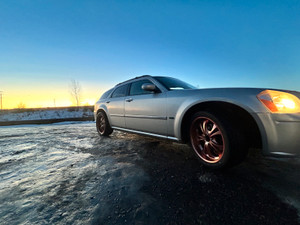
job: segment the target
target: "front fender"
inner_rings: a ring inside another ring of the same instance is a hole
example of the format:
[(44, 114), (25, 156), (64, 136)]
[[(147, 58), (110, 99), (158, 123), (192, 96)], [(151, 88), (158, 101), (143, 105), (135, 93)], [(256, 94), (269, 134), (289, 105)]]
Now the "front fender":
[[(258, 116), (257, 117), (257, 112), (263, 111), (266, 112), (266, 110), (262, 107), (260, 103), (256, 98), (254, 99), (250, 97), (245, 97), (248, 98), (243, 101), (241, 101), (236, 99), (228, 98), (221, 98), (214, 97), (210, 98), (201, 99), (197, 98), (188, 98), (184, 101), (182, 103), (178, 109), (175, 116), (174, 121), (174, 135), (177, 139), (182, 140), (181, 127), (183, 120), (184, 117), (188, 110), (197, 105), (201, 106), (201, 104), (212, 102), (217, 103), (229, 103), (233, 105), (235, 105), (243, 109), (252, 115), (252, 116), (256, 122), (261, 132), (261, 133), (265, 133), (263, 126)], [(243, 102), (247, 102), (247, 106), (245, 103)]]

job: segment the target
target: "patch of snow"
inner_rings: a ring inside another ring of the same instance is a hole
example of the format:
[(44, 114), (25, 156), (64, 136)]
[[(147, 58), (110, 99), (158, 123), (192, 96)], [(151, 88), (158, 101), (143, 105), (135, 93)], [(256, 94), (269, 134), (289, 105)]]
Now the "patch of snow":
[(2, 112), (0, 115), (0, 121), (16, 121), (37, 120), (44, 120), (55, 119), (76, 118), (84, 118), (91, 117), (93, 116), (93, 112), (91, 109), (83, 108), (74, 109), (70, 108), (65, 108), (63, 109), (46, 109), (33, 110), (22, 112), (12, 111)]
[(199, 177), (199, 181), (202, 183), (210, 183), (214, 181), (215, 181), (216, 177), (211, 173), (203, 173), (205, 174), (201, 174)]
[(95, 121), (64, 121), (66, 122), (61, 122), (46, 124), (26, 124), (16, 125), (4, 126), (0, 126), (0, 130), (5, 130), (5, 129), (9, 130), (13, 128), (21, 128), (32, 127), (49, 126), (63, 125), (80, 124), (86, 124), (95, 123)]

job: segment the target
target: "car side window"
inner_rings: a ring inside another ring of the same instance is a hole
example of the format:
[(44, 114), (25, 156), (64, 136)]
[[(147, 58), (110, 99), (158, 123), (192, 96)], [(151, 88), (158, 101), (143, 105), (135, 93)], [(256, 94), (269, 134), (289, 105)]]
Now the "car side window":
[(142, 89), (142, 85), (146, 83), (151, 83), (152, 85), (152, 82), (148, 80), (142, 80), (134, 82), (131, 85), (129, 95), (136, 95), (149, 94), (153, 93), (150, 91), (146, 91)]
[(115, 89), (116, 90), (112, 93), (111, 98), (122, 97), (126, 96), (127, 92), (127, 89), (128, 85), (124, 85), (122, 86), (121, 86)]
[(110, 90), (106, 91), (101, 97), (100, 99), (103, 100), (101, 99), (106, 99), (110, 94), (112, 90), (111, 88)]

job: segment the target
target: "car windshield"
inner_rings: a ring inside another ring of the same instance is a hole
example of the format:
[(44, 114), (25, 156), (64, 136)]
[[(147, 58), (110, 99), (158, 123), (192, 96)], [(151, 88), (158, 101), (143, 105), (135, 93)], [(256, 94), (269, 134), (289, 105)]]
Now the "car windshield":
[(167, 77), (154, 77), (156, 80), (160, 82), (163, 86), (169, 90), (175, 90), (192, 89), (197, 89), (197, 88), (187, 83), (182, 81), (175, 78)]

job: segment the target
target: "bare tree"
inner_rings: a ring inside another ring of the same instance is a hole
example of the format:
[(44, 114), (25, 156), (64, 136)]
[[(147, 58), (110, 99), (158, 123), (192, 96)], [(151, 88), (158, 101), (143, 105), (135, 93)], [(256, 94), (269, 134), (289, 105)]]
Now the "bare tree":
[(76, 105), (79, 106), (80, 104), (81, 91), (81, 87), (78, 81), (77, 81), (73, 79), (72, 78), (70, 85), (69, 90), (72, 97), (75, 101)]

